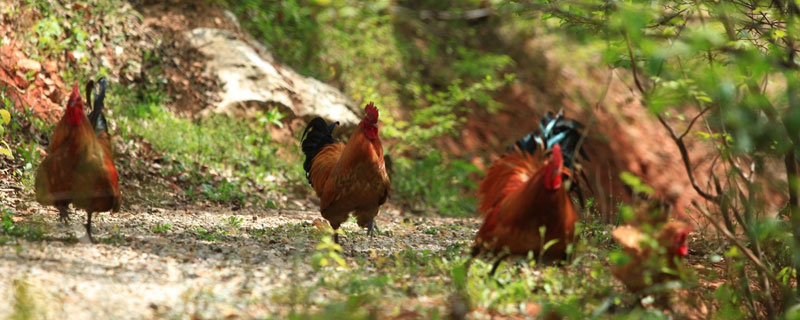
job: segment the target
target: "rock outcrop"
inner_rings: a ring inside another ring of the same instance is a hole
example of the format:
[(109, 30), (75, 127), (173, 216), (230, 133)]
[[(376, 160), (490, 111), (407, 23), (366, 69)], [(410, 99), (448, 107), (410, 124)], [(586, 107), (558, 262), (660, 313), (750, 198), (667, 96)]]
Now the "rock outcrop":
[(244, 41), (230, 31), (211, 28), (197, 28), (186, 32), (185, 36), (189, 43), (208, 58), (204, 63), (207, 76), (219, 78), (221, 86), (216, 94), (221, 99), (201, 113), (249, 114), (260, 108), (275, 106), (284, 107), (290, 110), (295, 117), (321, 116), (328, 120), (337, 121), (346, 126), (356, 124), (359, 120), (357, 107), (354, 102), (337, 89), (312, 78), (303, 76), (276, 61), (265, 48)]

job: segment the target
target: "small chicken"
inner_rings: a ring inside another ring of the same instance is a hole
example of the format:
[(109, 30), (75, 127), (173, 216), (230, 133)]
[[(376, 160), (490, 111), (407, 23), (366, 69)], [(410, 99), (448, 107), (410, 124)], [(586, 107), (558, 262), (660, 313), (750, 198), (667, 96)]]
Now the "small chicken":
[(96, 135), (95, 131), (84, 112), (84, 107), (77, 84), (75, 84), (68, 102), (65, 114), (56, 126), (48, 149), (48, 153), (37, 170), (35, 182), (36, 200), (44, 205), (52, 205), (58, 208), (60, 219), (66, 224), (69, 219), (68, 207), (71, 202), (75, 207), (87, 211), (87, 222), (85, 226), (89, 240), (93, 241), (91, 230), (91, 219), (94, 212), (119, 211), (121, 199), (117, 173), (110, 154), (110, 148), (103, 145)]
[[(320, 199), (320, 211), (323, 217), (328, 220), (332, 228), (336, 231), (353, 211), (360, 227), (368, 229), (368, 235), (372, 235), (377, 228), (374, 220), (378, 213), (380, 206), (387, 201), (391, 185), (386, 170), (381, 141), (378, 135), (378, 110), (371, 101), (365, 108), (366, 115), (351, 135), (347, 143), (337, 141), (331, 134), (338, 122), (329, 124), (319, 117), (313, 119), (306, 127), (302, 139), (302, 149), (306, 157), (304, 164), (307, 179)], [(338, 244), (338, 233), (333, 238)]]
[(618, 279), (632, 292), (637, 293), (653, 285), (671, 279), (675, 279), (674, 275), (663, 272), (664, 263), (671, 270), (677, 270), (677, 260), (688, 255), (688, 249), (687, 238), (692, 229), (688, 224), (680, 221), (671, 221), (662, 225), (654, 236), (655, 243), (648, 241), (649, 237), (640, 228), (628, 225), (617, 227), (612, 233), (613, 239), (622, 247), (622, 251), (630, 260), (620, 265), (611, 264), (611, 272)]
[[(479, 188), (481, 199), (480, 211), (484, 221), (476, 237), (472, 252), (473, 257), (485, 252), (501, 254), (492, 269), (491, 274), (495, 272), (501, 261), (509, 255), (524, 255), (531, 251), (538, 256), (547, 242), (556, 241), (544, 251), (543, 256), (553, 259), (563, 259), (574, 235), (574, 226), (578, 217), (568, 193), (568, 186), (563, 182), (571, 177), (570, 171), (565, 167), (565, 163), (574, 163), (577, 150), (571, 149), (565, 152), (569, 157), (562, 156), (562, 144), (578, 149), (582, 125), (572, 120), (564, 119), (562, 113), (555, 117), (549, 114), (541, 123), (540, 129), (520, 140), (510, 152), (493, 162)], [(540, 228), (545, 228), (544, 239), (540, 232)], [(551, 151), (548, 157), (544, 156), (547, 150)], [(558, 125), (567, 121), (571, 125)]]

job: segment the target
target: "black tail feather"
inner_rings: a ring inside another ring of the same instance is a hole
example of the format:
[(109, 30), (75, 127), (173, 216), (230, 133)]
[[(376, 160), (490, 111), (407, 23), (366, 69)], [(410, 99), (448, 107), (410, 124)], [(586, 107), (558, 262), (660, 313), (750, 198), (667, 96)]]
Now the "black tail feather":
[(88, 106), (92, 106), (92, 97), (91, 95), (94, 90), (95, 82), (91, 79), (89, 79), (86, 83), (85, 87), (86, 99), (86, 105)]
[(577, 150), (584, 130), (584, 125), (572, 119), (565, 118), (562, 111), (555, 115), (551, 112), (547, 112), (540, 121), (540, 128), (532, 132), (516, 142), (515, 145), (521, 150), (534, 154), (538, 151), (543, 151), (548, 150), (555, 144), (559, 144), (562, 148), (563, 157), (565, 166), (571, 167), (575, 158), (575, 152), (579, 152), (584, 159), (589, 160), (583, 149)]
[(339, 125), (339, 122), (326, 123), (322, 118), (316, 117), (309, 122), (303, 133), (301, 140), (301, 144), (302, 150), (306, 157), (303, 167), (306, 173), (307, 180), (311, 183), (311, 177), (310, 173), (313, 160), (323, 147), (337, 142), (332, 133), (336, 125)]
[[(89, 115), (90, 122), (94, 128), (96, 133), (107, 132), (107, 122), (105, 117), (103, 113), (104, 105), (105, 94), (107, 87), (107, 81), (105, 77), (101, 77), (97, 82), (98, 87), (98, 91), (94, 95), (94, 100), (93, 109)], [(89, 94), (87, 91), (87, 97)]]

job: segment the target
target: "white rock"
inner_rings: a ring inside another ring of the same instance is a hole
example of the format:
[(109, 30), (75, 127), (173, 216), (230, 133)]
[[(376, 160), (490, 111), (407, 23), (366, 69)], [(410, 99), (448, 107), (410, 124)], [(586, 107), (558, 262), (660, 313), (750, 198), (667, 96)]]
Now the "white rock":
[(344, 126), (355, 125), (360, 119), (354, 110), (359, 110), (351, 99), (338, 90), (315, 79), (300, 75), (291, 69), (276, 62), (261, 48), (257, 51), (254, 47), (239, 39), (232, 33), (225, 30), (206, 28), (198, 28), (185, 33), (188, 43), (210, 58), (205, 63), (205, 72), (220, 79), (223, 87), (218, 94), (221, 99), (212, 110), (205, 110), (201, 114), (209, 112), (229, 114), (239, 113), (236, 109), (249, 113), (254, 107), (281, 105), (291, 110), (295, 117), (320, 116), (329, 121), (338, 121)]

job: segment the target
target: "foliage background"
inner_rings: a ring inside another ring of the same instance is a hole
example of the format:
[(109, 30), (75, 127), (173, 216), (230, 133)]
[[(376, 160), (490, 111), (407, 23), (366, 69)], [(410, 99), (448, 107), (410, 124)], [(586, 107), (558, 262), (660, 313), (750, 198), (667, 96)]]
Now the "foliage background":
[[(374, 101), (382, 110), (382, 134), (394, 164), (392, 201), (411, 213), (469, 217), (475, 210), (474, 192), (482, 167), (471, 155), (441, 148), (443, 141), (461, 140), (475, 115), (491, 119), (519, 106), (506, 97), (520, 87), (539, 92), (540, 112), (564, 107), (590, 124), (604, 120), (598, 115), (617, 107), (594, 102), (607, 93), (580, 95), (561, 89), (569, 84), (562, 78), (555, 79), (546, 60), (557, 60), (578, 69), (571, 82), (603, 82), (582, 67), (610, 69), (626, 84), (665, 138), (660, 145), (681, 150), (683, 172), (700, 200), (681, 208), (697, 221), (710, 222), (693, 243), (695, 264), (722, 264), (718, 269), (681, 272), (682, 289), (693, 292), (681, 305), (691, 313), (704, 307), (711, 318), (790, 318), (797, 313), (797, 269), (800, 265), (800, 195), (797, 144), (800, 138), (800, 89), (797, 52), (800, 12), (797, 1), (612, 1), (590, 0), (558, 1), (408, 1), (304, 0), (264, 1), (232, 0), (203, 2), (232, 10), (244, 29), (295, 70), (338, 87), (360, 103)], [(141, 51), (144, 78), (114, 87), (109, 99), (122, 156), (131, 165), (121, 170), (129, 178), (151, 169), (184, 189), (187, 199), (242, 207), (250, 204), (269, 209), (288, 203), (280, 194), (308, 192), (297, 164), (299, 149), (273, 141), (269, 131), (281, 123), (281, 115), (270, 109), (250, 122), (219, 116), (201, 120), (186, 119), (173, 112), (161, 61), (164, 49), (157, 44)], [(349, 315), (368, 316), (365, 307), (384, 295), (405, 295), (404, 291), (384, 288), (386, 283), (403, 283), (408, 275), (420, 272), (437, 279), (447, 279), (447, 285), (403, 284), (421, 292), (470, 296), (480, 306), (511, 313), (533, 300), (572, 318), (594, 316), (667, 317), (652, 308), (640, 308), (642, 300), (615, 292), (604, 259), (617, 249), (608, 239), (607, 229), (636, 208), (637, 199), (655, 193), (632, 174), (617, 182), (628, 193), (602, 206), (587, 206), (578, 256), (567, 269), (515, 267), (494, 283), (465, 275), (458, 247), (448, 247), (445, 253), (399, 251), (386, 276), (359, 272), (342, 275), (341, 248), (323, 240), (312, 258), (319, 283), (305, 291), (332, 289), (352, 295), (346, 301), (322, 306)], [(65, 83), (117, 72), (103, 68), (96, 57), (105, 43), (126, 44), (116, 22), (139, 19), (122, 1), (81, 1), (88, 9), (74, 12), (62, 1), (23, 1), (20, 6), (2, 8), (4, 17), (19, 13), (18, 8), (33, 8), (38, 12), (21, 31), (30, 42), (30, 56), (39, 60), (59, 59), (69, 51), (75, 60), (60, 73)], [(0, 152), (14, 157), (11, 174), (30, 190), (39, 152), (52, 125), (36, 118), (27, 106), (14, 106), (1, 92)], [(41, 241), (43, 230), (16, 225), (10, 213), (3, 213), (3, 243), (18, 238)], [(191, 231), (205, 241), (218, 241), (242, 222), (231, 218), (223, 227)], [(604, 131), (592, 137), (595, 145), (614, 144), (619, 137)], [(543, 37), (553, 48), (536, 47), (542, 57), (524, 49)], [(495, 137), (486, 148), (499, 153), (509, 141)], [(157, 159), (136, 157), (151, 148), (161, 153)], [(100, 28), (90, 30), (85, 21), (104, 17)], [(701, 171), (697, 165), (699, 153), (712, 155)], [(451, 227), (438, 226), (426, 228), (425, 234), (437, 234)], [(616, 314), (626, 303), (637, 306), (630, 314)], [(152, 227), (154, 233), (170, 232), (169, 224)], [(288, 293), (293, 306), (310, 304)], [(602, 194), (594, 194), (593, 203), (606, 201)]]
[[(464, 1), (456, 4), (421, 1), (376, 2), (340, 1), (286, 1), (270, 10), (256, 10), (251, 2), (232, 2), (250, 30), (266, 43), (282, 43), (274, 47), (278, 56), (306, 73), (340, 85), (344, 91), (359, 100), (374, 100), (391, 108), (393, 117), (386, 121), (386, 136), (402, 140), (392, 150), (402, 152), (420, 148), (439, 136), (454, 133), (465, 122), (464, 112), (476, 107), (495, 111), (502, 105), (492, 96), (515, 80), (515, 60), (492, 45), (491, 37), (504, 27), (523, 36), (525, 28), (542, 28), (601, 57), (601, 63), (630, 71), (629, 85), (638, 91), (643, 105), (657, 118), (680, 151), (693, 187), (706, 203), (693, 202), (696, 212), (706, 212), (705, 205), (719, 212), (706, 218), (723, 220), (717, 225), (723, 234), (740, 234), (745, 238), (728, 237), (733, 247), (747, 254), (726, 253), (738, 266), (730, 273), (731, 280), (741, 277), (743, 283), (757, 282), (761, 292), (752, 292), (747, 284), (727, 293), (725, 284), (717, 289), (718, 297), (731, 306), (728, 312), (773, 318), (789, 309), (795, 300), (796, 281), (790, 279), (800, 265), (800, 254), (788, 256), (767, 248), (777, 246), (797, 253), (800, 243), (800, 208), (796, 143), (800, 137), (800, 84), (796, 43), (800, 36), (800, 8), (796, 1), (581, 1)], [(713, 145), (719, 166), (712, 168), (708, 186), (698, 182), (685, 140), (706, 141)], [(422, 154), (426, 158), (411, 168), (399, 161), (401, 177), (413, 172), (426, 176), (425, 168), (448, 162), (433, 154)], [(766, 200), (774, 189), (789, 195), (790, 201), (780, 212), (771, 212)], [(423, 199), (442, 210), (442, 200), (432, 200), (400, 177), (400, 193)], [(459, 18), (475, 12), (493, 16), (485, 20), (464, 18), (445, 19), (443, 13)], [(783, 162), (787, 175), (776, 181), (773, 166)], [(757, 273), (747, 272), (746, 265), (756, 266)], [(421, 17), (428, 13), (433, 19), (415, 19), (417, 14)], [(733, 307), (738, 300), (748, 301), (743, 306)], [(436, 195), (432, 198), (448, 199), (447, 195)], [(434, 171), (447, 174), (451, 171), (438, 169)]]

